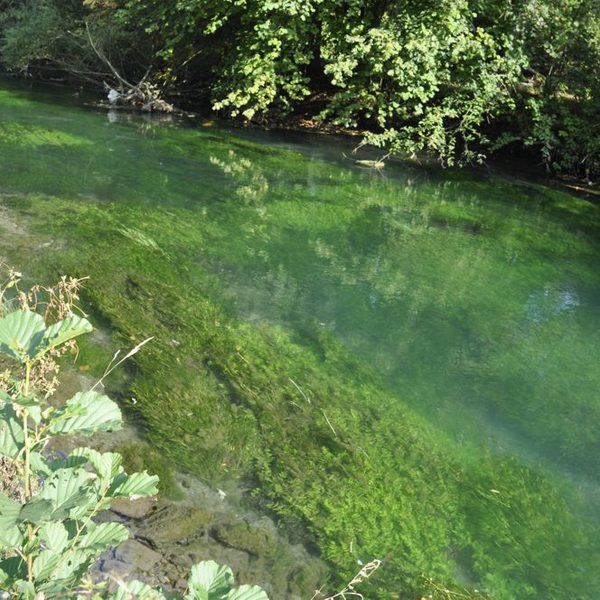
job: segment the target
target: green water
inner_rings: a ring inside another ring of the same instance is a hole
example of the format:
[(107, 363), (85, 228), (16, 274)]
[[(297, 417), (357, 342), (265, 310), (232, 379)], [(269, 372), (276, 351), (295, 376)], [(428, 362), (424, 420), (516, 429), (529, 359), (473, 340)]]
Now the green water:
[(30, 279), (48, 282), (60, 274), (90, 275), (83, 303), (112, 338), (85, 343), (80, 360), (82, 368), (98, 374), (116, 347), (128, 347), (149, 336), (156, 337), (110, 388), (162, 457), (224, 489), (249, 488), (248, 501), (278, 516), (283, 526), (330, 562), (332, 586), (352, 574), (361, 560), (386, 558), (366, 596), (371, 598), (462, 597), (588, 599), (600, 598), (600, 365), (597, 358), (600, 345), (600, 209), (547, 187), (490, 176), (440, 171), (392, 162), (382, 174), (353, 165), (350, 143), (326, 138), (231, 131), (207, 122), (170, 122), (85, 108), (71, 93), (57, 90), (30, 92), (6, 82), (0, 90), (0, 252)]

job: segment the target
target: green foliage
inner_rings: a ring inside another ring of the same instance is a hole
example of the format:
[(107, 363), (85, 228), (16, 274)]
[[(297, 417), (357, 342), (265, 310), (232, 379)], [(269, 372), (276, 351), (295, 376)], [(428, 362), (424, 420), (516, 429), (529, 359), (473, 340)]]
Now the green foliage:
[[(117, 405), (106, 396), (95, 391), (79, 392), (60, 407), (50, 405), (35, 386), (48, 366), (43, 360), (46, 354), (92, 329), (87, 319), (73, 315), (48, 326), (40, 314), (24, 308), (9, 312), (0, 319), (0, 351), (20, 365), (12, 372), (4, 373), (0, 422), (0, 454), (10, 459), (23, 481), (23, 499), (14, 500), (0, 493), (0, 586), (17, 598), (29, 599), (78, 593), (91, 566), (102, 553), (127, 539), (130, 533), (124, 525), (114, 522), (96, 523), (95, 518), (117, 498), (137, 498), (157, 494), (158, 477), (144, 471), (127, 475), (121, 464), (120, 454), (79, 447), (63, 458), (52, 454), (49, 446), (54, 436), (73, 435), (90, 435), (102, 431), (114, 431), (122, 425), (121, 413)], [(268, 600), (264, 591), (256, 586), (233, 587), (233, 575), (230, 569), (209, 561), (197, 564), (192, 568), (186, 600)], [(110, 598), (116, 600), (130, 598), (166, 598), (161, 592), (134, 580), (121, 586)]]
[(33, 597), (36, 593), (59, 594), (74, 589), (100, 554), (128, 537), (128, 530), (119, 523), (96, 523), (93, 518), (110, 507), (112, 499), (119, 497), (135, 497), (155, 494), (158, 478), (144, 472), (127, 475), (121, 466), (121, 456), (113, 453), (102, 453), (86, 448), (78, 448), (62, 459), (46, 451), (52, 437), (60, 435), (85, 435), (118, 429), (121, 425), (121, 414), (116, 404), (107, 397), (94, 391), (79, 393), (58, 408), (49, 404), (36, 385), (44, 370), (46, 354), (92, 329), (88, 320), (74, 315), (52, 324), (46, 324), (41, 315), (25, 308), (10, 312), (0, 319), (0, 351), (19, 364), (4, 380), (6, 388), (3, 393), (0, 452), (12, 461), (23, 480), (23, 500), (17, 501), (0, 496), (0, 527), (2, 531), (0, 577), (3, 587), (22, 597)]
[(181, 95), (209, 95), (212, 108), (232, 117), (261, 122), (299, 111), (320, 121), (365, 130), (365, 142), (402, 154), (428, 153), (447, 165), (482, 160), (487, 153), (503, 146), (509, 140), (534, 147), (549, 168), (591, 177), (599, 172), (600, 134), (589, 126), (599, 120), (600, 100), (596, 74), (600, 65), (600, 13), (598, 0), (526, 0), (522, 2), (479, 0), (450, 0), (412, 4), (366, 0), (233, 0), (217, 3), (207, 0), (184, 0), (177, 2), (122, 0), (87, 0), (83, 4), (65, 0), (29, 0), (25, 5), (9, 3), (0, 24), (3, 35), (0, 50), (3, 62), (18, 69), (49, 61), (80, 77), (91, 78), (101, 68), (82, 34), (84, 21), (90, 24), (99, 45), (127, 76), (140, 76), (153, 58), (153, 79), (163, 89)]
[(55, 4), (50, 0), (31, 0), (21, 3), (10, 3), (4, 10), (0, 19), (0, 24), (4, 26), (1, 47), (2, 60), (16, 68), (25, 68), (31, 61), (49, 59), (55, 57), (57, 52), (56, 40), (62, 38), (65, 25), (65, 21)]
[[(192, 567), (190, 576), (188, 580), (188, 588), (183, 600), (268, 600), (267, 594), (260, 587), (245, 585), (234, 587), (234, 575), (229, 567), (219, 565), (213, 561), (202, 561)], [(172, 595), (166, 596), (160, 591), (138, 581), (133, 581), (122, 585), (118, 591), (109, 600), (128, 600), (132, 597), (141, 600), (160, 600), (173, 599)]]
[(123, 465), (127, 471), (137, 471), (146, 470), (157, 475), (159, 479), (158, 485), (161, 496), (170, 498), (176, 500), (182, 498), (182, 492), (175, 480), (173, 472), (173, 464), (168, 457), (158, 451), (150, 444), (143, 442), (132, 442), (117, 447), (116, 449), (123, 458)]

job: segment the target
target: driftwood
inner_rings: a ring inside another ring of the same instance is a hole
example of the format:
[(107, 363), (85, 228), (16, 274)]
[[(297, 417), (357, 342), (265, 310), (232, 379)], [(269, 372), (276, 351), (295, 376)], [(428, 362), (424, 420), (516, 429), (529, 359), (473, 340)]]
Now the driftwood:
[(114, 79), (114, 84), (110, 85), (105, 81), (103, 82), (110, 105), (126, 105), (147, 112), (153, 112), (170, 113), (174, 112), (174, 106), (162, 99), (158, 87), (149, 82), (148, 78), (151, 72), (151, 67), (148, 68), (144, 76), (138, 83), (134, 84), (126, 80), (117, 70), (100, 47), (96, 44), (86, 23), (86, 32), (88, 41), (93, 51), (101, 62), (108, 68)]

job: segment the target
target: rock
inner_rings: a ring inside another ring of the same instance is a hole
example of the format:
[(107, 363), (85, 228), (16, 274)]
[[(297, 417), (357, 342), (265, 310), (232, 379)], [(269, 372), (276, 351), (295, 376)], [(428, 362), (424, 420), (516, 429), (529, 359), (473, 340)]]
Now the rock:
[(126, 498), (118, 498), (112, 501), (111, 510), (119, 515), (134, 519), (141, 519), (146, 517), (156, 508), (156, 499), (151, 497), (144, 497), (132, 501)]
[(160, 554), (134, 539), (128, 539), (120, 544), (115, 551), (115, 558), (136, 568), (145, 571), (150, 571), (155, 564), (162, 558)]
[(197, 507), (177, 505), (166, 505), (157, 510), (140, 524), (139, 530), (140, 534), (157, 544), (174, 541), (181, 541), (205, 532), (212, 519), (212, 514), (204, 509)]
[(276, 548), (277, 544), (274, 533), (264, 524), (257, 524), (253, 525), (245, 520), (233, 522), (227, 522), (217, 525), (212, 532), (214, 538), (226, 545), (246, 552), (255, 556), (268, 556), (272, 554)]
[(108, 559), (103, 561), (101, 566), (100, 571), (105, 574), (110, 575), (118, 579), (126, 578), (133, 572), (134, 568), (131, 564), (125, 563), (119, 560), (112, 559)]
[(105, 510), (97, 515), (94, 519), (95, 523), (108, 523), (112, 522), (121, 523), (127, 524), (128, 520), (124, 515), (118, 514), (110, 510)]

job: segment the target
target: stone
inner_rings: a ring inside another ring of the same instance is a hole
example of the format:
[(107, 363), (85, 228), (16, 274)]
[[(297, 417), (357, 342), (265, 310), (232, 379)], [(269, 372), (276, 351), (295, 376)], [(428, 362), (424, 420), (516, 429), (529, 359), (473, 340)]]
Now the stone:
[(206, 530), (213, 517), (210, 512), (198, 507), (175, 505), (167, 505), (157, 510), (140, 524), (140, 534), (157, 544), (175, 541), (179, 542), (203, 534)]
[(254, 556), (270, 556), (276, 549), (277, 544), (272, 531), (267, 527), (257, 524), (253, 525), (244, 519), (240, 521), (222, 523), (216, 526), (212, 532), (213, 537), (225, 545), (244, 551)]
[(128, 539), (120, 544), (115, 551), (115, 558), (138, 569), (145, 571), (150, 571), (155, 564), (162, 558), (160, 554), (135, 539)]
[(100, 569), (101, 573), (109, 575), (119, 579), (127, 577), (133, 572), (134, 568), (131, 564), (125, 563), (119, 560), (112, 559), (108, 559), (103, 561)]
[(156, 508), (156, 499), (152, 497), (144, 497), (134, 500), (130, 500), (127, 498), (116, 498), (112, 503), (111, 510), (119, 515), (134, 519), (141, 519), (146, 517)]
[(326, 579), (326, 570), (324, 564), (319, 560), (315, 558), (309, 558), (294, 570), (290, 574), (288, 578), (288, 592), (290, 596), (299, 598), (304, 597), (311, 591), (320, 588)]

